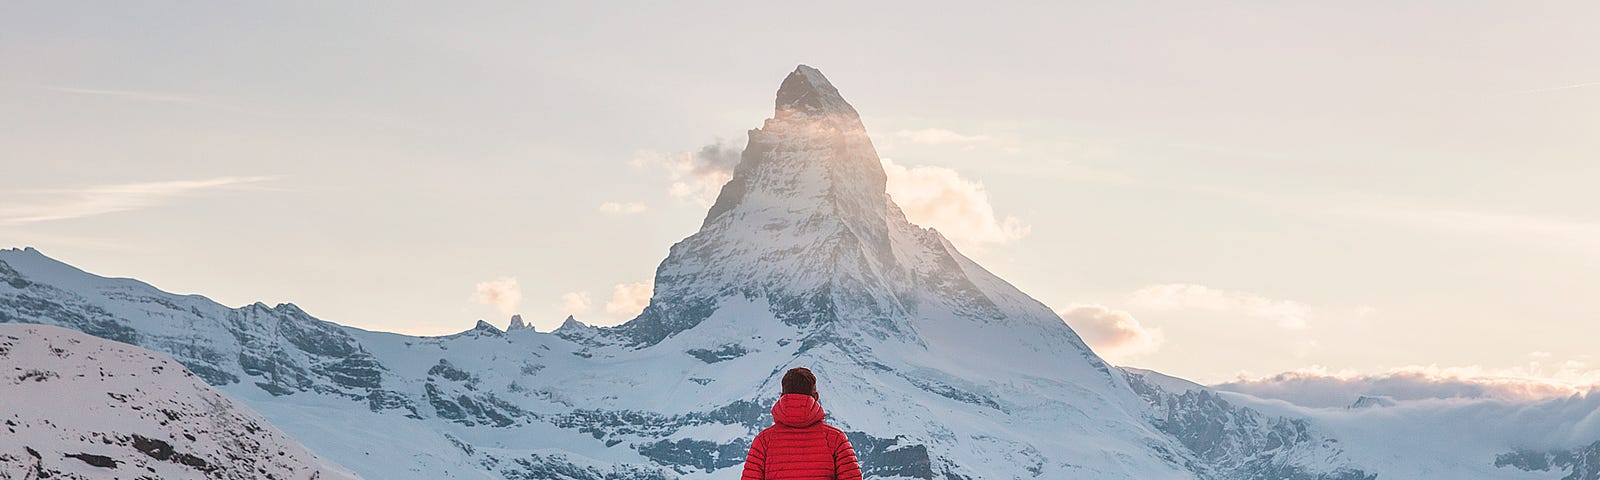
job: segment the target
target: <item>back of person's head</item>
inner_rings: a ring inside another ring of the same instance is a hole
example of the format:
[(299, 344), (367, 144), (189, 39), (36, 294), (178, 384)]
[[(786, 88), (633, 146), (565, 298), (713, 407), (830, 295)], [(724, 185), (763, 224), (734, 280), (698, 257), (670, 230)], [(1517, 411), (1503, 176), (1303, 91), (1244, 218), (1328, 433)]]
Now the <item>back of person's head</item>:
[(782, 380), (782, 394), (802, 394), (817, 397), (818, 393), (816, 389), (816, 379), (813, 373), (809, 369), (802, 367), (797, 367), (787, 371)]

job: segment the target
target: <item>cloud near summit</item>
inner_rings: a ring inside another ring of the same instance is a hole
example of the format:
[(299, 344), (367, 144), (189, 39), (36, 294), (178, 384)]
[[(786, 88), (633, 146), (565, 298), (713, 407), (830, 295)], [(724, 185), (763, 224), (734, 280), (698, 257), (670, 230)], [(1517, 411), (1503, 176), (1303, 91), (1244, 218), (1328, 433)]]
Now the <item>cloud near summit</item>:
[[(905, 166), (888, 159), (881, 159), (887, 178), (887, 192), (912, 223), (935, 229), (960, 246), (974, 247), (1010, 243), (1029, 235), (1031, 227), (1014, 216), (998, 214), (992, 204), (989, 192), (981, 182), (964, 177), (954, 169), (932, 166)], [(645, 151), (637, 153), (631, 163), (635, 167), (664, 173), (669, 184), (669, 193), (675, 198), (689, 201), (701, 207), (709, 207), (715, 200), (723, 185), (729, 181), (742, 153), (740, 146), (720, 141), (695, 150), (667, 154)], [(922, 136), (930, 138), (946, 138), (937, 132)]]
[(742, 154), (741, 146), (719, 140), (694, 151), (667, 153), (648, 151), (637, 152), (630, 163), (635, 167), (663, 172), (670, 183), (670, 194), (675, 198), (690, 201), (702, 207), (709, 207), (715, 200), (721, 189), (732, 177), (732, 173)]

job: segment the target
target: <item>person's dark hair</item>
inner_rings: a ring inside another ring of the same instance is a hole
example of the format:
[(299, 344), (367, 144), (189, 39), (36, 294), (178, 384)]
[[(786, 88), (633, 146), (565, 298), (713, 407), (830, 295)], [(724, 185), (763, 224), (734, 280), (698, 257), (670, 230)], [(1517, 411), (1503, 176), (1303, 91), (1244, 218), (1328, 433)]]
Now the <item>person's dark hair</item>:
[(797, 367), (787, 371), (782, 380), (782, 394), (801, 394), (815, 396), (819, 395), (816, 389), (816, 379), (813, 373), (809, 369), (802, 367)]

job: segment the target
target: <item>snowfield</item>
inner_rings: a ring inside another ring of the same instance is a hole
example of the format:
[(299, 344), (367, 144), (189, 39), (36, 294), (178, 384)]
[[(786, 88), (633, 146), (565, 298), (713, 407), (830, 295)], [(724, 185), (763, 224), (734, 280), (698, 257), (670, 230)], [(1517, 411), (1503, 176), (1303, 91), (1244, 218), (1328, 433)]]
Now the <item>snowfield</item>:
[(0, 328), (0, 400), (0, 479), (43, 479), (158, 478), (165, 479), (355, 479), (354, 474), (311, 453), (259, 415), (214, 390), (166, 355), (53, 326), (4, 324)]

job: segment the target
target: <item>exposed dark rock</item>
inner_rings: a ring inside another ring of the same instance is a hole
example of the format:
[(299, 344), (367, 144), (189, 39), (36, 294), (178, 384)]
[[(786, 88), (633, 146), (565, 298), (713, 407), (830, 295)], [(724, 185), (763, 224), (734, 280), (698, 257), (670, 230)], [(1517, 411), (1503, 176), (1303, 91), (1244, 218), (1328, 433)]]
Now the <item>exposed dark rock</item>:
[(156, 460), (180, 464), (193, 467), (202, 472), (213, 472), (216, 468), (201, 458), (187, 453), (177, 452), (173, 446), (166, 442), (158, 439), (152, 439), (135, 434), (132, 437), (133, 447), (142, 453)]
[(686, 353), (708, 364), (734, 359), (749, 353), (747, 349), (741, 345), (737, 344), (724, 344), (715, 349), (693, 349), (686, 351)]
[(1527, 471), (1545, 471), (1558, 470), (1567, 473), (1560, 480), (1600, 480), (1600, 440), (1587, 446), (1564, 450), (1560, 449), (1543, 451), (1519, 450), (1498, 455), (1495, 461), (1495, 466), (1503, 468), (1511, 467)]
[(98, 467), (115, 469), (119, 462), (111, 457), (85, 453), (77, 453), (73, 454), (65, 454), (64, 457), (71, 458), (75, 458), (82, 461), (87, 464)]
[(440, 358), (439, 363), (429, 369), (428, 374), (431, 376), (436, 376), (444, 378), (448, 380), (459, 382), (471, 380), (472, 374), (456, 368), (447, 360)]
[(863, 470), (863, 475), (867, 477), (901, 477), (931, 480), (935, 478), (933, 460), (925, 445), (911, 443), (906, 437), (886, 438), (878, 438), (862, 432), (846, 432), (852, 446), (855, 450)]
[(703, 440), (684, 439), (675, 441), (662, 440), (657, 442), (634, 446), (640, 454), (663, 465), (687, 467), (702, 470), (707, 473), (719, 469), (743, 464), (751, 439), (743, 439), (723, 444)]

